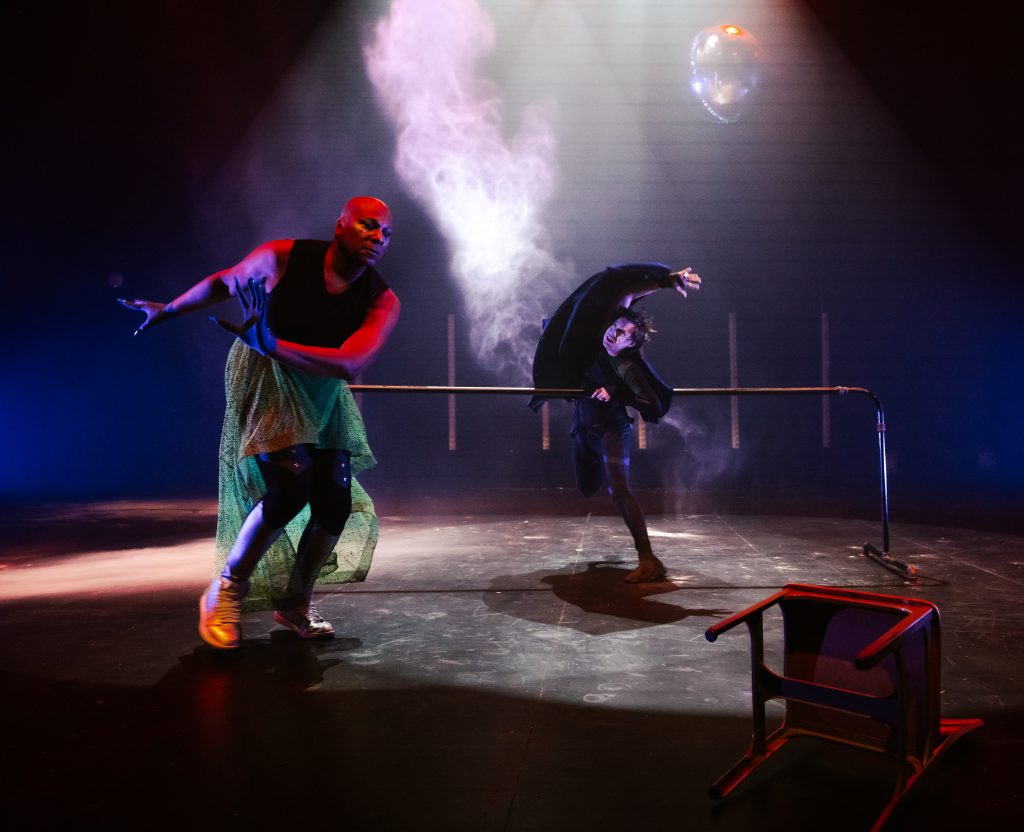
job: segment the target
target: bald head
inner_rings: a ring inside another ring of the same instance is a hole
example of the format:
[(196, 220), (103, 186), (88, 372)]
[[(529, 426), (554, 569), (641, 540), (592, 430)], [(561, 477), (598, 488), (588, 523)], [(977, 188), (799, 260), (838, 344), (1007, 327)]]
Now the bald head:
[(390, 226), (392, 221), (390, 210), (386, 203), (376, 197), (366, 196), (359, 196), (349, 199), (338, 218), (339, 223), (366, 216), (372, 216), (383, 222), (386, 218), (386, 224)]
[(366, 265), (375, 265), (387, 251), (392, 232), (392, 219), (390, 209), (382, 200), (368, 196), (358, 196), (349, 200), (344, 207), (336, 223), (335, 240), (347, 256)]

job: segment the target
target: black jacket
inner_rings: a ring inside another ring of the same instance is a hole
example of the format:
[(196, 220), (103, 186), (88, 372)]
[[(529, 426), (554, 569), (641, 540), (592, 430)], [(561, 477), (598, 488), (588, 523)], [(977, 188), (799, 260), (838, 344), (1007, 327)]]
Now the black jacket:
[[(603, 348), (602, 337), (609, 324), (613, 323), (623, 298), (644, 285), (654, 283), (659, 289), (670, 285), (670, 268), (658, 263), (634, 263), (610, 267), (590, 278), (573, 292), (558, 308), (544, 328), (534, 357), (533, 380), (535, 388), (583, 388), (586, 373)], [(635, 401), (626, 387), (620, 392), (625, 403), (637, 410), (646, 421), (655, 422), (669, 409), (672, 390), (638, 352), (632, 355), (650, 387), (655, 391), (656, 400), (650, 403)], [(536, 411), (549, 396), (533, 396), (528, 405)]]

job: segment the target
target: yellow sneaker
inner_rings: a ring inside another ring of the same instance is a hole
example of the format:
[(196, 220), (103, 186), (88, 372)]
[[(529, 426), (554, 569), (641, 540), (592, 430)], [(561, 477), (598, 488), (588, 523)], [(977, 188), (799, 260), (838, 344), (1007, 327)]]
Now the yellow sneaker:
[(240, 621), (243, 590), (238, 582), (220, 575), (210, 586), (202, 596), (199, 603), (200, 620), (199, 625), (199, 632), (204, 641), (215, 648), (224, 649), (237, 649), (241, 638)]

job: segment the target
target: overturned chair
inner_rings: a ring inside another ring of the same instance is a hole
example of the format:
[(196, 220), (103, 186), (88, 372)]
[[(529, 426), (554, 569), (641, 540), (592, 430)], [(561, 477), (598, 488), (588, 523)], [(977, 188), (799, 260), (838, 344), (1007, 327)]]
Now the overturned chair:
[[(926, 600), (791, 583), (769, 598), (710, 627), (705, 634), (709, 642), (741, 623), (747, 624), (751, 640), (753, 731), (749, 751), (710, 787), (711, 797), (724, 798), (763, 762), (794, 736), (816, 737), (888, 755), (899, 761), (895, 792), (872, 829), (879, 830), (919, 777), (953, 742), (983, 723), (980, 719), (941, 719), (940, 714), (940, 625), (938, 608)], [(763, 613), (777, 604), (783, 617), (783, 672), (781, 676), (764, 664)], [(765, 703), (772, 699), (785, 699), (786, 707), (782, 725), (768, 736), (766, 729)]]

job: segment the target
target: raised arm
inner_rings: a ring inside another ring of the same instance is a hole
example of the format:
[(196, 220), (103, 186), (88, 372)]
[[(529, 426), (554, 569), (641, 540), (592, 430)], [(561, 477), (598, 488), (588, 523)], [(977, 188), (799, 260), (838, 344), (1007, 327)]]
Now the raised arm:
[[(671, 288), (686, 297), (688, 290), (700, 289), (700, 277), (692, 272), (690, 267), (675, 271), (660, 263), (652, 262), (638, 262), (610, 266), (603, 271), (594, 275), (572, 293), (555, 314), (557, 319), (560, 312), (566, 316), (570, 331), (577, 328), (576, 321), (584, 321), (589, 328), (602, 330), (617, 308), (630, 306), (638, 300), (664, 288)], [(574, 338), (583, 334), (574, 331), (566, 334)]]
[[(700, 289), (700, 279), (689, 267), (676, 271), (661, 263), (639, 262), (611, 266), (589, 278), (561, 303), (543, 330), (534, 359), (533, 378), (535, 387), (576, 387), (600, 348), (602, 335), (619, 307), (629, 306), (638, 300), (663, 288), (672, 288), (685, 297), (688, 291)], [(537, 410), (544, 399), (534, 396), (529, 406)]]
[(117, 299), (122, 306), (142, 312), (146, 317), (135, 331), (136, 335), (177, 315), (209, 307), (225, 300), (235, 292), (235, 280), (246, 286), (250, 278), (257, 280), (266, 277), (269, 292), (284, 273), (293, 240), (275, 240), (264, 244), (255, 249), (234, 266), (214, 273), (202, 279), (169, 303), (162, 303), (154, 301)]
[(643, 280), (625, 286), (619, 305), (627, 308), (638, 300), (651, 294), (663, 288), (671, 288), (685, 298), (688, 297), (688, 291), (699, 291), (701, 284), (701, 277), (693, 272), (691, 266), (662, 275), (652, 275), (646, 272)]

